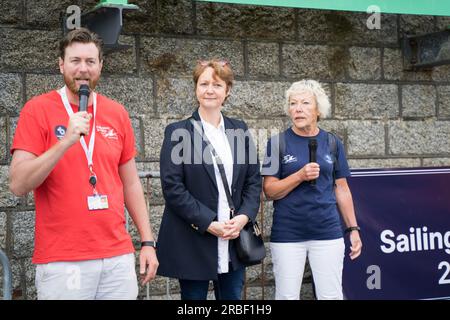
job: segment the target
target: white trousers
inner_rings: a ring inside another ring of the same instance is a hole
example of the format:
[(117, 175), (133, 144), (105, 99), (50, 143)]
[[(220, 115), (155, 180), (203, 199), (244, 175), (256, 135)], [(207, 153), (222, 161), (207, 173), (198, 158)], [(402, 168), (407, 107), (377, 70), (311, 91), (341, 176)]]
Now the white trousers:
[(299, 300), (306, 258), (308, 257), (314, 280), (317, 298), (320, 300), (343, 300), (342, 285), (342, 276), (345, 245), (343, 238), (332, 240), (319, 240), (291, 243), (270, 243), (276, 288), (275, 300)]
[(55, 262), (44, 264), (38, 264), (36, 267), (36, 277), (35, 277), (38, 299), (44, 300), (134, 300), (137, 298), (138, 290), (137, 279), (135, 267), (135, 257), (133, 253), (123, 255), (110, 258), (91, 260), (67, 262)]

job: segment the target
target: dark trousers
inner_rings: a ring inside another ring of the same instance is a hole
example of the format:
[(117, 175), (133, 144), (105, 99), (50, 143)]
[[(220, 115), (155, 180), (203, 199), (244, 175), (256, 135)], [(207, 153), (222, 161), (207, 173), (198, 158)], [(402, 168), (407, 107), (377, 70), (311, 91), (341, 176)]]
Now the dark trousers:
[[(214, 291), (216, 300), (241, 300), (242, 290), (244, 283), (245, 267), (237, 270), (222, 274), (218, 274), (218, 281), (213, 281), (214, 287)], [(209, 286), (209, 280), (189, 280), (179, 279), (182, 300), (206, 300)]]

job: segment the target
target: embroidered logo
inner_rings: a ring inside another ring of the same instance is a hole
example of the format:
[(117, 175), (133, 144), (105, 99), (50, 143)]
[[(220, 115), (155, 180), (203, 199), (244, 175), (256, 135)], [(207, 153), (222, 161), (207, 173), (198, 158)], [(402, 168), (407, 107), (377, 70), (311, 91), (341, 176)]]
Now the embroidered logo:
[(291, 155), (285, 155), (283, 158), (282, 163), (285, 164), (295, 162), (297, 161), (297, 158)]
[(333, 164), (333, 161), (330, 155), (328, 154), (324, 157), (325, 159), (329, 164)]
[(58, 140), (61, 140), (64, 136), (66, 132), (66, 130), (67, 130), (65, 126), (61, 125), (57, 125), (54, 130), (56, 136)]
[(112, 128), (105, 126), (98, 126), (98, 125), (96, 126), (97, 132), (100, 132), (104, 138), (106, 138), (114, 140), (118, 140), (118, 136), (116, 131)]

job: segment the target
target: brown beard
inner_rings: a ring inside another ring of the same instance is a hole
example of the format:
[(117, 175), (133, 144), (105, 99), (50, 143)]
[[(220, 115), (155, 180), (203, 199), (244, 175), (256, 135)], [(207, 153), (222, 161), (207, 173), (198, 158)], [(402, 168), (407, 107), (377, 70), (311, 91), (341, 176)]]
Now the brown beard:
[[(64, 75), (64, 81), (67, 87), (73, 94), (78, 95), (79, 91), (79, 88), (77, 88), (76, 84), (74, 79), (70, 79)], [(95, 81), (91, 79), (89, 81), (89, 87), (92, 92), (95, 88), (98, 82), (98, 80)]]

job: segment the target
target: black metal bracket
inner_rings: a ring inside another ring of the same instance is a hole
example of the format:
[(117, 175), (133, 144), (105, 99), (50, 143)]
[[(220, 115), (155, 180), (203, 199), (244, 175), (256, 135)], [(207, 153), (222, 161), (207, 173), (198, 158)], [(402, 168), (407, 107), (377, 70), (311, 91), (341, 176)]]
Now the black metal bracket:
[[(123, 24), (123, 10), (135, 10), (140, 8), (138, 6), (129, 4), (122, 4), (100, 3), (91, 10), (81, 15), (81, 26), (87, 28), (93, 32), (97, 33), (103, 39), (103, 48), (105, 54), (130, 48), (132, 46), (124, 45), (118, 43), (119, 36), (121, 32)], [(65, 35), (68, 31), (66, 22), (68, 17), (64, 17), (63, 22), (63, 29)]]
[(450, 30), (443, 31), (420, 35), (411, 35), (405, 34), (401, 41), (403, 57), (403, 68), (406, 70), (417, 70), (430, 69), (436, 66), (450, 64)]

